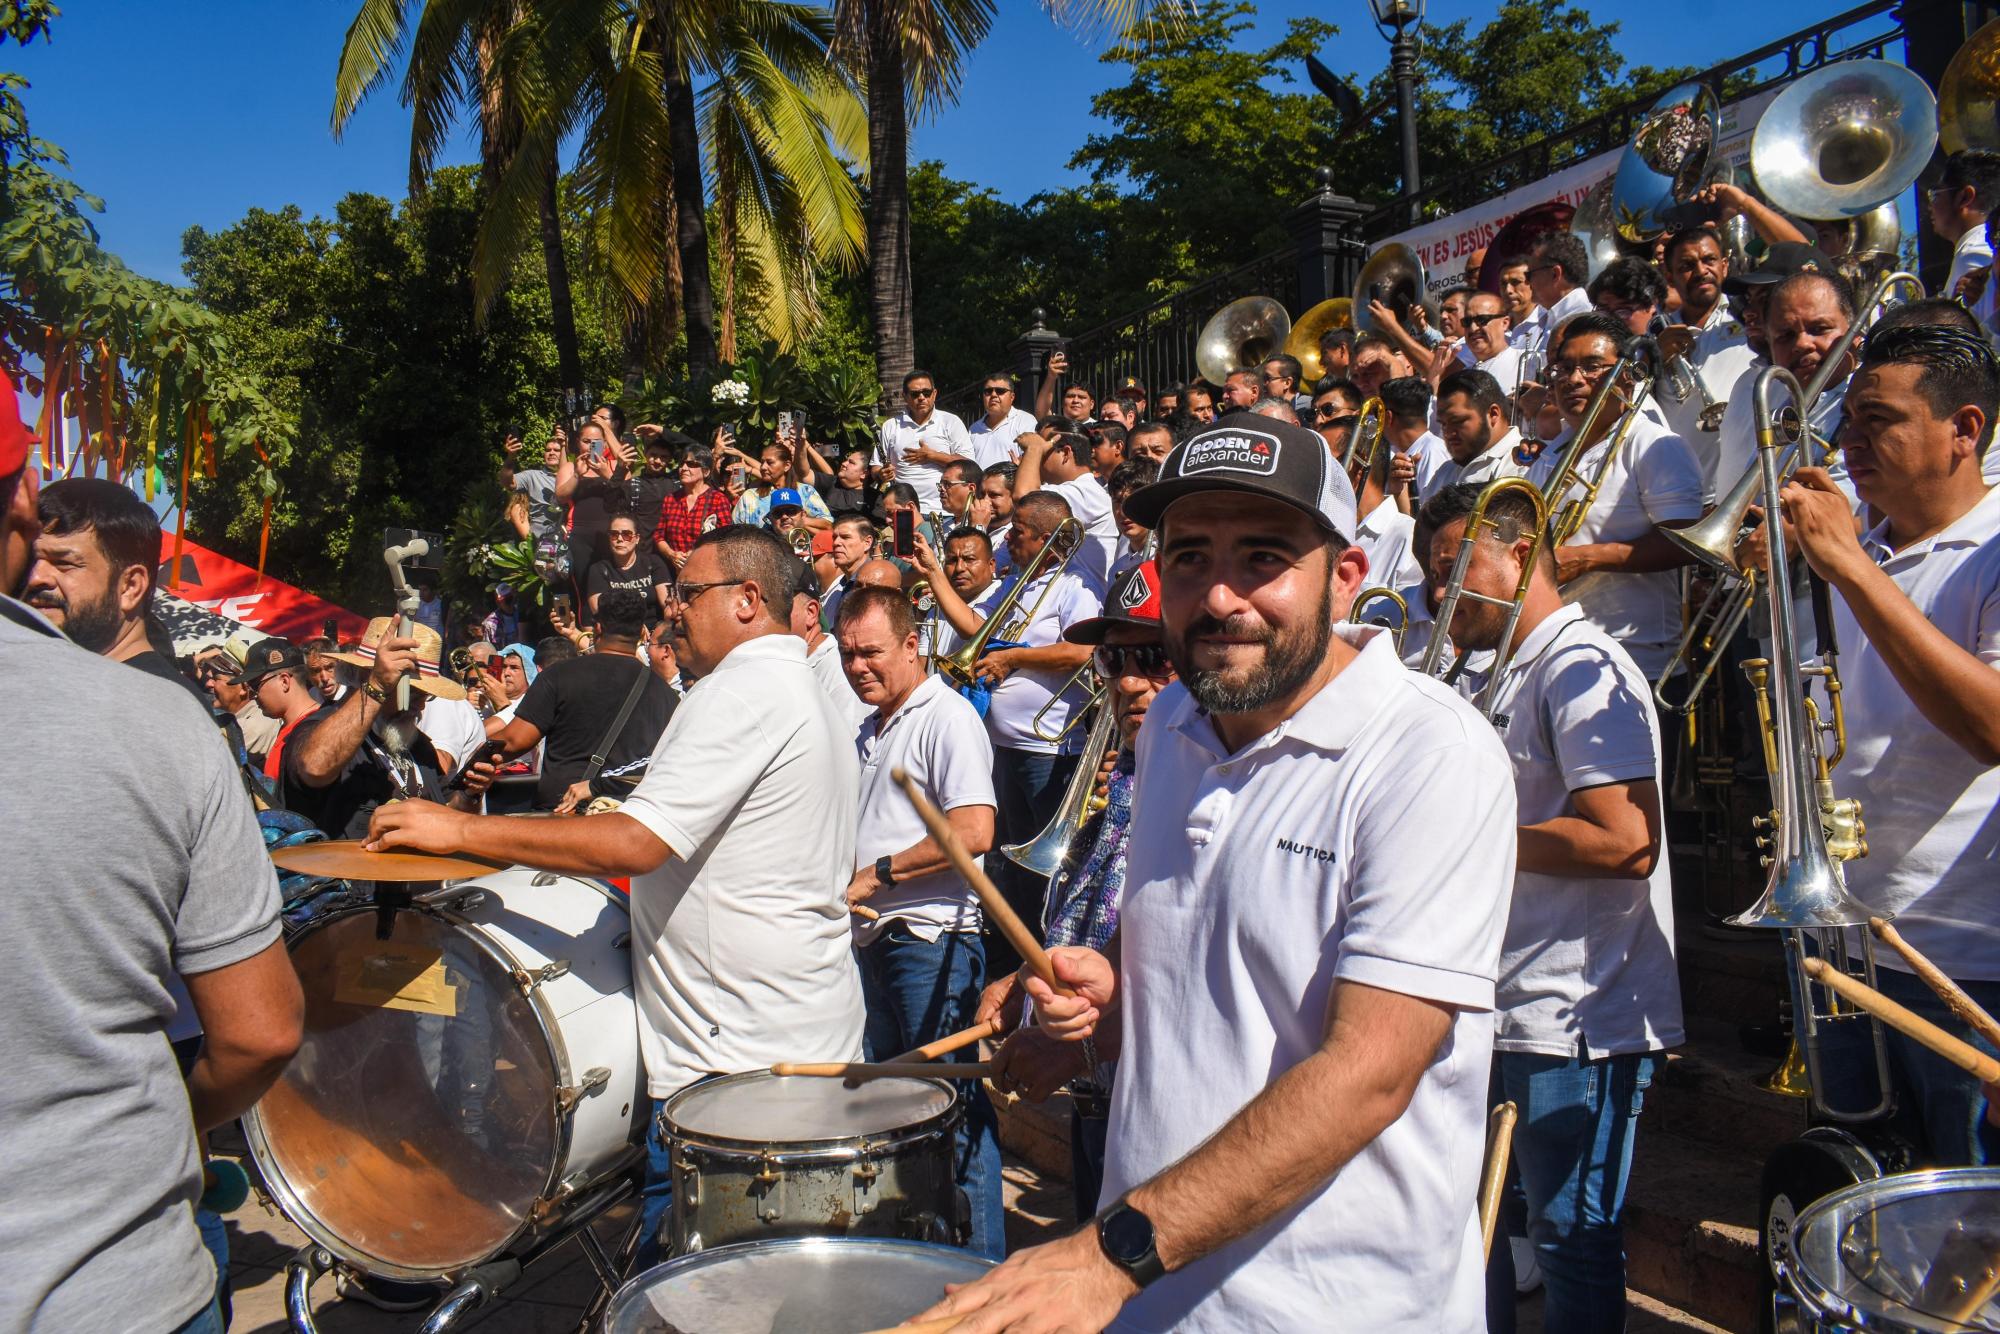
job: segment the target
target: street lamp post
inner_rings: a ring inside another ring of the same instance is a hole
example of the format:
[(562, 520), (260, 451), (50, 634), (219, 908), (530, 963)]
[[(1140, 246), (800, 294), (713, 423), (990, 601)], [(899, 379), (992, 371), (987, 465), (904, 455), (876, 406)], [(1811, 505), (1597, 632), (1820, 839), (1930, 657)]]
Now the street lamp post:
[(1409, 202), (1408, 220), (1413, 226), (1418, 220), (1415, 196), (1420, 188), (1420, 180), (1414, 99), (1418, 42), (1414, 32), (1423, 19), (1426, 0), (1368, 0), (1378, 29), (1391, 45), (1391, 72), (1396, 88), (1400, 132), (1403, 197)]

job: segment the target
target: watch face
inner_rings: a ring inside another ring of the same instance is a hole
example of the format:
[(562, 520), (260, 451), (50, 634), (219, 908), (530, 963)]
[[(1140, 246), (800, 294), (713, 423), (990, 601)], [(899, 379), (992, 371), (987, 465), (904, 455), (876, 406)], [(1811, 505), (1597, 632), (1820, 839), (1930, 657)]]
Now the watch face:
[(1101, 1230), (1106, 1248), (1113, 1256), (1127, 1264), (1136, 1264), (1152, 1253), (1154, 1244), (1153, 1229), (1149, 1219), (1134, 1209), (1122, 1205), (1109, 1212), (1103, 1219)]

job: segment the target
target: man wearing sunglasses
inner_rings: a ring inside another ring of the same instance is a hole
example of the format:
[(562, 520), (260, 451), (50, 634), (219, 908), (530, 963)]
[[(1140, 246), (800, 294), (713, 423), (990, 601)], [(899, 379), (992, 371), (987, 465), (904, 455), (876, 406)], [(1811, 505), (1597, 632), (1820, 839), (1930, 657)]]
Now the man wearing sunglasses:
[(1509, 334), (1514, 324), (1505, 302), (1499, 295), (1481, 291), (1467, 297), (1463, 322), (1465, 343), (1461, 349), (1461, 358), (1470, 368), (1485, 371), (1511, 396), (1519, 391), (1522, 352), (1510, 344)]
[(981, 471), (997, 463), (1012, 462), (1019, 456), (1016, 441), (1019, 435), (1034, 428), (1035, 419), (1016, 405), (1016, 393), (1012, 377), (1003, 370), (986, 375), (980, 391), (983, 415), (970, 426), (969, 435), (973, 450), (972, 457)]
[(902, 388), (903, 408), (879, 427), (876, 464), (887, 468), (897, 482), (907, 483), (917, 491), (921, 513), (935, 512), (940, 508), (939, 469), (954, 458), (975, 458), (975, 447), (960, 417), (938, 408), (935, 381), (928, 371), (914, 370), (904, 377)]

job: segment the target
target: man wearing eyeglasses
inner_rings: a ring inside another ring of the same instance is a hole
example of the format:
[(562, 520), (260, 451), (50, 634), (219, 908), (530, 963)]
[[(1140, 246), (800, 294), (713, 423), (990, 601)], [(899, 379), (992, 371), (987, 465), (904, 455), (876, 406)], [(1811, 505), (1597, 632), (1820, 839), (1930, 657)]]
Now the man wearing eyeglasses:
[(973, 460), (982, 470), (997, 463), (1012, 462), (1018, 457), (1017, 439), (1020, 434), (1034, 428), (1034, 418), (1016, 405), (1016, 393), (1012, 377), (1003, 370), (986, 375), (980, 391), (983, 414), (969, 429)]
[(1581, 239), (1566, 231), (1543, 236), (1536, 244), (1525, 274), (1535, 301), (1546, 310), (1546, 336), (1553, 336), (1572, 317), (1592, 311), (1591, 299), (1583, 285), (1588, 279), (1588, 257)]
[(936, 407), (937, 392), (930, 372), (915, 369), (903, 378), (903, 409), (883, 423), (879, 431), (876, 464), (886, 466), (896, 481), (907, 483), (917, 491), (920, 510), (926, 514), (940, 509), (939, 468), (955, 458), (975, 458), (975, 445), (960, 418)]

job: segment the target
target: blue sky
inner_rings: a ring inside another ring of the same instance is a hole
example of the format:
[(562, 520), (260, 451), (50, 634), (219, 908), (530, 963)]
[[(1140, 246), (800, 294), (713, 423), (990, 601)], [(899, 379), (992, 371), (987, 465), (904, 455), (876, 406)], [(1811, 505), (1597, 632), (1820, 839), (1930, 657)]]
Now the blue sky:
[[(52, 43), (7, 50), (0, 64), (26, 75), (31, 128), (69, 151), (75, 178), (107, 203), (99, 224), (108, 246), (143, 274), (178, 279), (180, 233), (189, 226), (226, 227), (250, 208), (299, 204), (308, 213), (329, 213), (338, 197), (357, 189), (402, 197), (407, 173), (408, 120), (390, 88), (376, 94), (337, 143), (328, 126), (332, 67), (355, 0), (67, 0)], [(914, 154), (943, 160), (952, 175), (986, 184), (1014, 201), (1074, 179), (1062, 166), (1092, 126), (1091, 95), (1118, 81), (1119, 68), (1097, 63), (1106, 39), (1061, 31), (1025, 0), (1002, 0), (993, 35), (970, 57), (960, 101), (914, 134)], [(1800, 0), (1779, 0), (1748, 7), (1707, 0), (1647, 4), (1622, 0), (1592, 8), (1597, 18), (1622, 24), (1618, 45), (1629, 61), (1705, 65), (1783, 36), (1828, 11)], [(1288, 14), (1317, 13), (1345, 30), (1321, 55), (1335, 70), (1370, 74), (1387, 60), (1362, 0), (1315, 7), (1288, 0), (1261, 9), (1258, 36), (1275, 37)], [(1462, 0), (1436, 0), (1430, 15), (1439, 22), (1470, 16), (1475, 30), (1494, 6)], [(474, 145), (463, 136), (453, 145), (453, 160), (470, 159)]]

